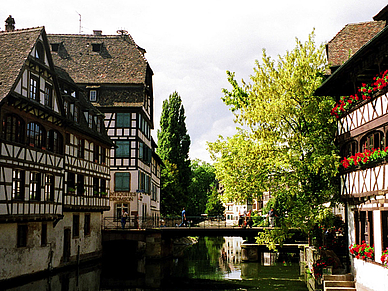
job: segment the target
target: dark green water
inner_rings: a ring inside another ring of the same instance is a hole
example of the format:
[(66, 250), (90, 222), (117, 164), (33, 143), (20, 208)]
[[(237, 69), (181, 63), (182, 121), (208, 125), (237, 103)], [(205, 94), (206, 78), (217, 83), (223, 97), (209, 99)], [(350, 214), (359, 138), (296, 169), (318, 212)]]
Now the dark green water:
[(153, 290), (157, 291), (198, 290), (224, 290), (228, 291), (235, 290), (268, 290), (307, 291), (306, 286), (299, 276), (299, 267), (297, 259), (285, 254), (275, 255), (266, 254), (260, 262), (241, 262), (241, 246), (242, 240), (238, 238), (230, 238), (216, 237), (214, 238), (200, 238), (196, 244), (189, 246), (178, 246), (174, 258), (155, 261), (147, 261), (143, 259), (136, 259), (136, 255), (129, 249), (123, 248), (119, 249), (118, 256), (105, 257), (103, 261), (58, 273), (30, 282), (17, 282), (17, 286), (0, 286), (0, 290), (25, 291), (46, 290), (51, 291), (70, 291), (74, 290), (91, 291), (107, 290), (118, 291), (138, 291)]
[(259, 262), (241, 262), (241, 238), (220, 238), (201, 238), (198, 243), (192, 246), (183, 252), (183, 256), (177, 259), (174, 266), (174, 270), (167, 282), (163, 281), (161, 290), (273, 290), (303, 291), (307, 290), (306, 286), (299, 276), (299, 266), (296, 258), (286, 254), (274, 255), (276, 254), (265, 254), (263, 259)]

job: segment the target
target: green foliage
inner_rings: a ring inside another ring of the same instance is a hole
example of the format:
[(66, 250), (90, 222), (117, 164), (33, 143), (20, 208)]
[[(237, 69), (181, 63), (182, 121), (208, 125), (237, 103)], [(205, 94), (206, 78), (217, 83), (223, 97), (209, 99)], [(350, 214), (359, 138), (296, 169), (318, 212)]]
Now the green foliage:
[(161, 211), (163, 215), (174, 214), (179, 214), (183, 206), (186, 206), (188, 192), (187, 191), (190, 181), (190, 161), (188, 156), (190, 145), (190, 138), (187, 133), (185, 121), (185, 113), (181, 98), (176, 91), (165, 101), (164, 99), (160, 122), (160, 129), (158, 132), (158, 145), (157, 152), (163, 161), (164, 165), (161, 172)]
[(206, 208), (206, 204), (212, 190), (215, 186), (215, 172), (214, 167), (210, 164), (201, 161), (197, 159), (191, 162), (191, 181), (188, 190), (188, 201), (186, 211), (189, 216), (196, 216), (205, 213)]
[(271, 60), (264, 49), (261, 62), (257, 61), (249, 83), (242, 81), (241, 87), (234, 79), (234, 73), (227, 72), (232, 91), (224, 89), (223, 101), (233, 110), (237, 122), (248, 129), (241, 129), (235, 136), (225, 139), (221, 136), (215, 143), (208, 143), (209, 150), (215, 163), (216, 176), (225, 187), (225, 200), (243, 201), (261, 196), (263, 192), (270, 192), (274, 199), (272, 203), (283, 226), (272, 233), (267, 231), (258, 238), (272, 247), (275, 242), (279, 242), (286, 238), (289, 227), (300, 227), (305, 233), (309, 233), (315, 224), (317, 216), (324, 208), (322, 204), (329, 201), (337, 201), (336, 176), (339, 163), (337, 151), (334, 142), (336, 123), (329, 113), (335, 101), (330, 97), (322, 97), (314, 96), (314, 92), (322, 82), (322, 77), (326, 68), (326, 63), (323, 45), (315, 47), (313, 31), (304, 44), (297, 39), (295, 48), (283, 56), (279, 56), (277, 61)]
[(210, 216), (214, 216), (223, 215), (225, 210), (225, 208), (222, 203), (220, 199), (219, 195), (216, 188), (214, 186), (213, 188), (207, 202), (206, 206), (206, 210), (205, 212)]

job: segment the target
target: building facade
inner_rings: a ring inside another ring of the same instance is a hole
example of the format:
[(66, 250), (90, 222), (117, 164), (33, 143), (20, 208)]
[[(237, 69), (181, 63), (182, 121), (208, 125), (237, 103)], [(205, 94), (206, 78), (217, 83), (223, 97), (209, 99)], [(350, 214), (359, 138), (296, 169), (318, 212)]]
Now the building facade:
[(134, 226), (139, 218), (143, 220), (151, 217), (157, 220), (160, 212), (160, 169), (161, 161), (155, 152), (156, 145), (151, 136), (151, 131), (154, 127), (153, 107), (154, 103), (152, 80), (153, 72), (144, 56), (145, 50), (138, 46), (126, 31), (118, 31), (118, 35), (102, 35), (102, 31), (94, 31), (93, 35), (48, 35), (54, 61), (57, 65), (66, 70), (78, 85), (87, 92), (89, 101), (99, 109), (105, 116), (105, 125), (108, 135), (115, 144), (115, 148), (111, 150), (110, 159), (110, 171), (111, 175), (110, 192), (110, 211), (105, 214), (105, 219), (117, 221), (121, 218), (123, 212), (128, 212), (130, 220), (129, 227)]
[(327, 54), (331, 69), (331, 74), (316, 92), (317, 95), (336, 96), (337, 103), (331, 113), (337, 118), (338, 130), (336, 139), (340, 150), (341, 159), (340, 172), (340, 193), (345, 205), (345, 218), (348, 228), (348, 242), (350, 246), (365, 243), (374, 247), (374, 254), (373, 259), (351, 256), (351, 270), (355, 277), (357, 285), (357, 290), (388, 290), (388, 270), (381, 262), (382, 252), (388, 249), (388, 175), (387, 160), (385, 156), (388, 144), (388, 91), (385, 77), (388, 72), (388, 29), (386, 25), (388, 18), (388, 5), (374, 17), (374, 21), (356, 24), (348, 25), (335, 36), (327, 45)]
[[(103, 121), (103, 115), (84, 98), (82, 92), (66, 74), (54, 66), (46, 33), (43, 27), (30, 29), (14, 30), (14, 21), (10, 15), (6, 22), (6, 31), (0, 32), (0, 120), (0, 234), (0, 281), (67, 265), (86, 259), (98, 257), (101, 253), (101, 230), (102, 212), (109, 209), (109, 156), (112, 143), (106, 134)], [(84, 118), (86, 111), (95, 114), (94, 124), (90, 127)], [(105, 158), (98, 161), (94, 160), (93, 155), (96, 146)], [(79, 140), (83, 141), (81, 158)]]

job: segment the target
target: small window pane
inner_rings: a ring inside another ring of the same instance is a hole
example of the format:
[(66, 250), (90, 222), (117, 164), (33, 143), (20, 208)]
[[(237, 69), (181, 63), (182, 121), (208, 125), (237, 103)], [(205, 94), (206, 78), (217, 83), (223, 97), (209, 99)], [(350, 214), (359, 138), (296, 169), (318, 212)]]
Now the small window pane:
[(116, 141), (116, 147), (117, 145), (116, 152), (116, 157), (130, 157), (130, 141)]

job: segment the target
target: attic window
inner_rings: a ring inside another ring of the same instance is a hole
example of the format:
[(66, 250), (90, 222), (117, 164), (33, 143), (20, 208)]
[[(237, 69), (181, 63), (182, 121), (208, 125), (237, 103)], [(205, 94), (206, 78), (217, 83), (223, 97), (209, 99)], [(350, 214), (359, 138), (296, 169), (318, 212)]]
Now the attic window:
[(92, 51), (95, 52), (100, 52), (102, 47), (102, 44), (100, 43), (94, 43), (96, 44), (92, 44)]
[(44, 51), (43, 46), (41, 42), (37, 42), (35, 50), (35, 58), (43, 61), (44, 55)]
[(52, 43), (51, 46), (51, 50), (54, 52), (58, 52), (59, 50), (59, 45), (61, 44), (57, 43)]

